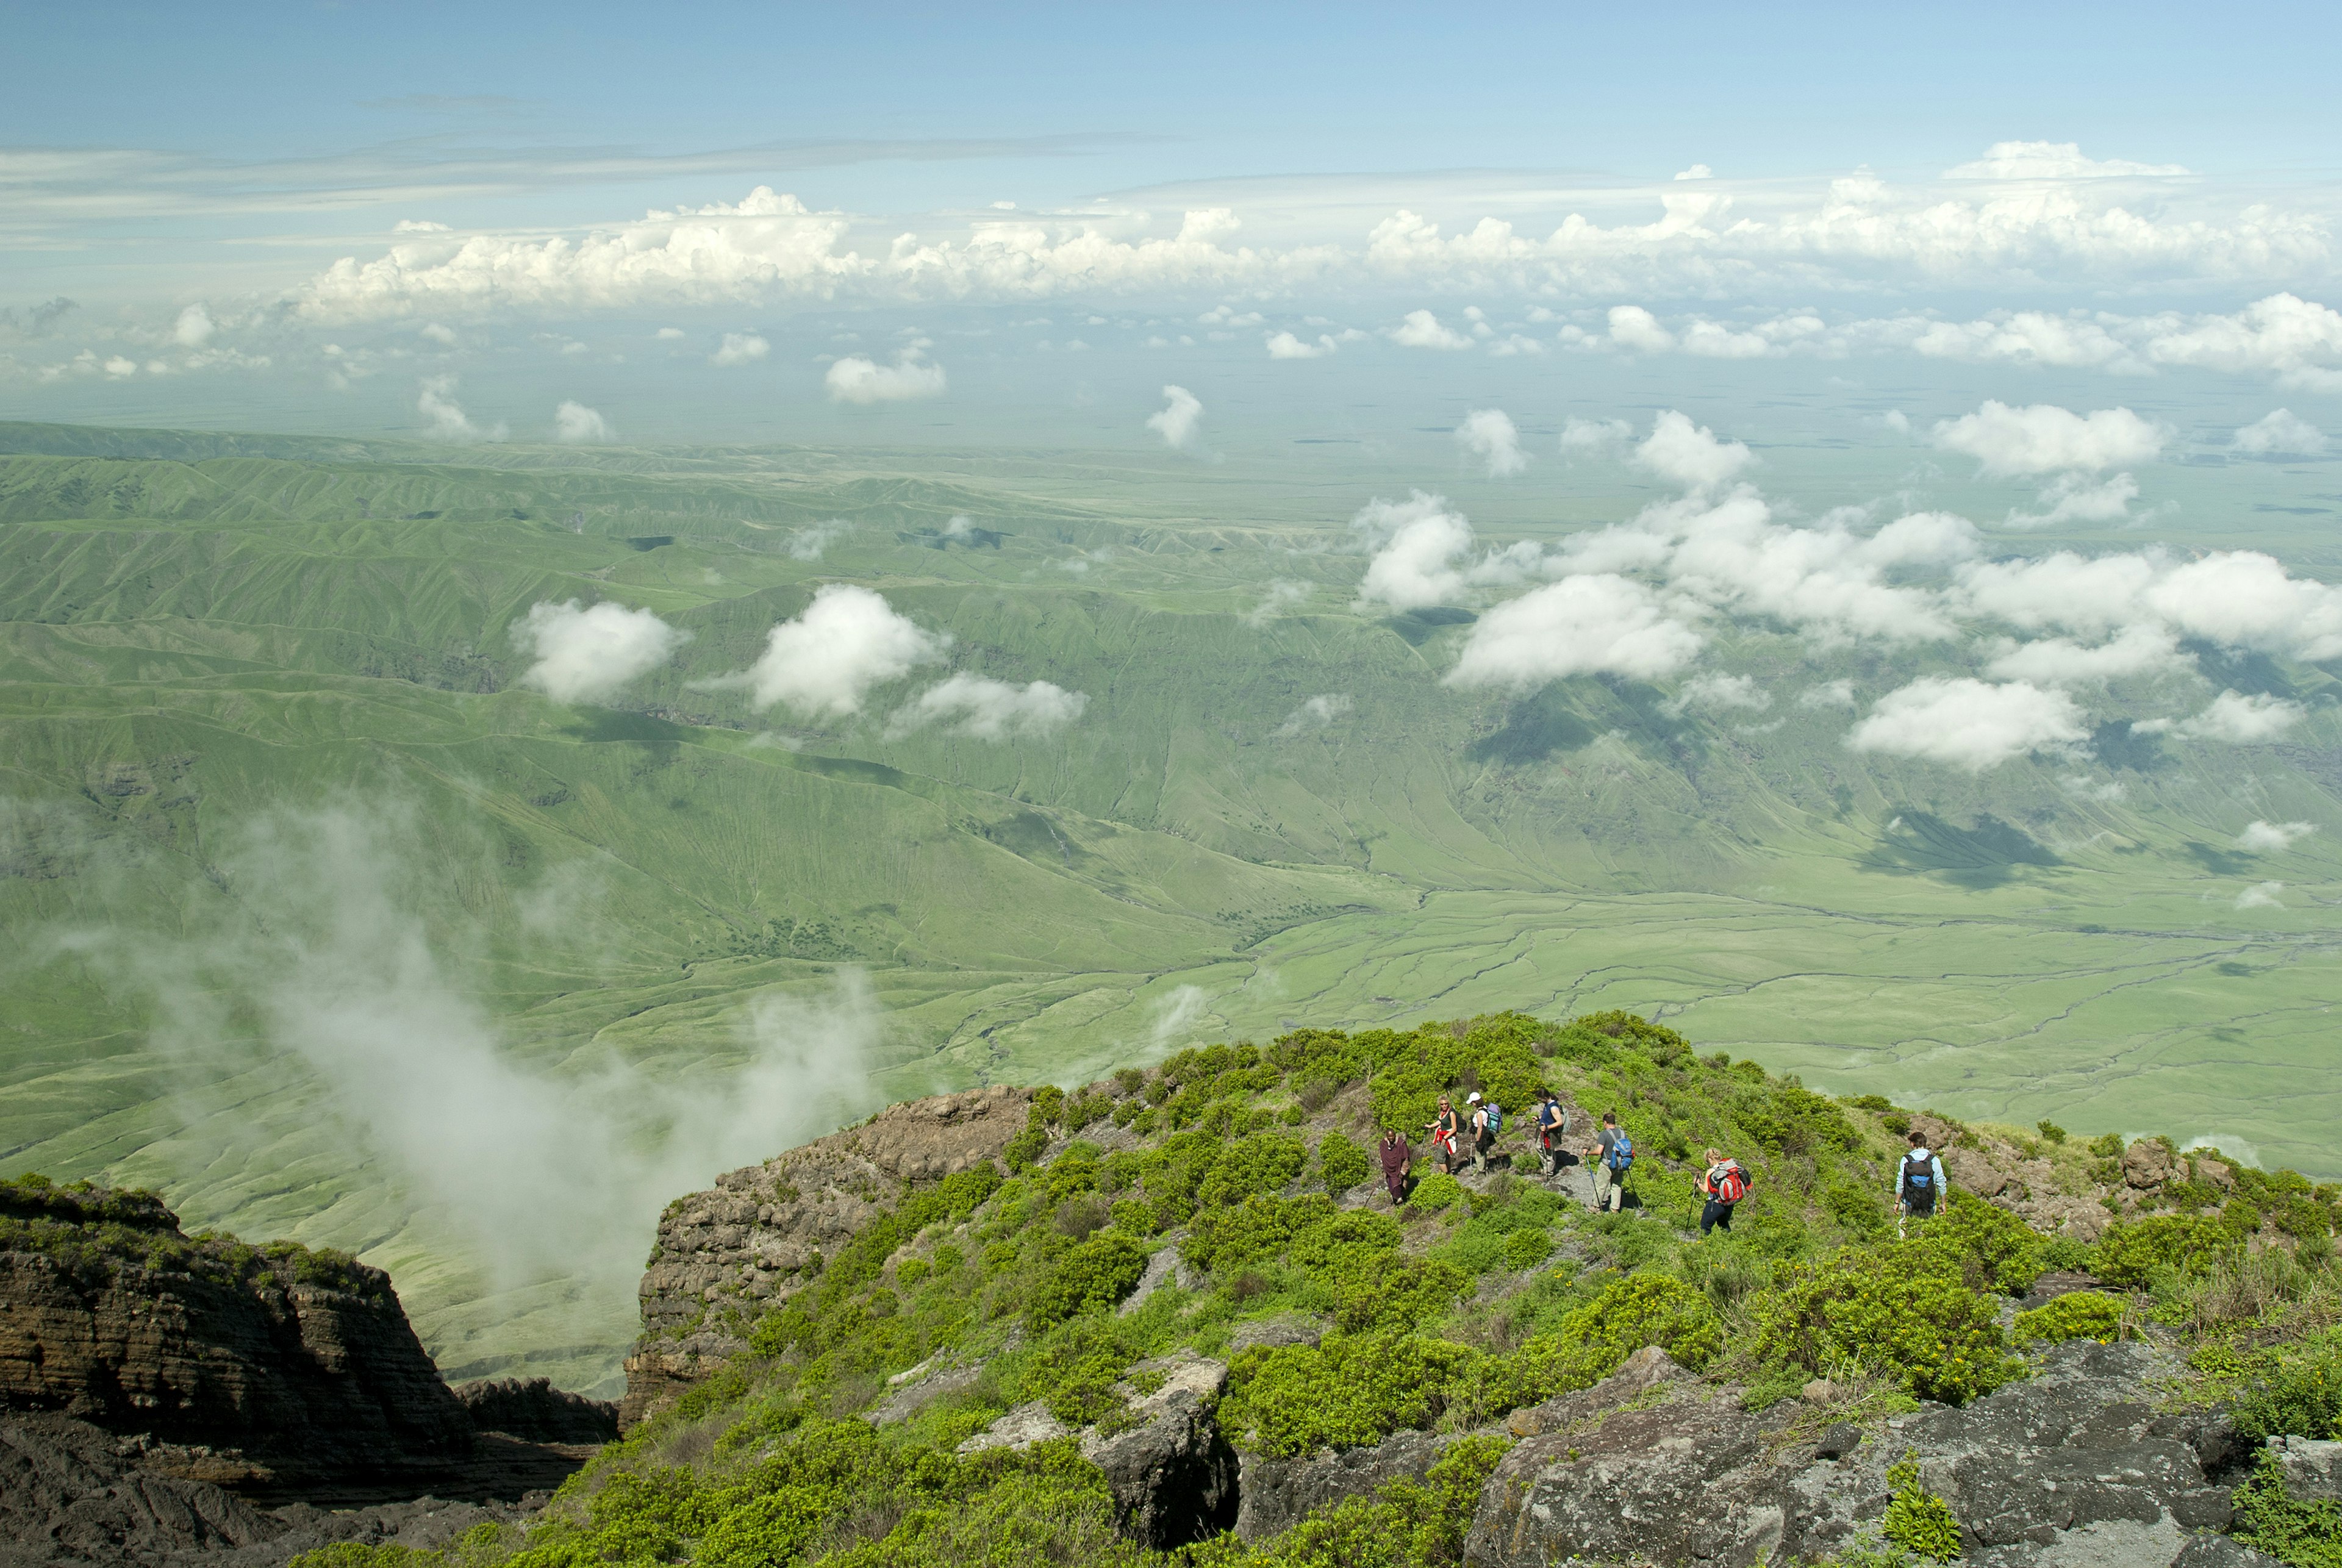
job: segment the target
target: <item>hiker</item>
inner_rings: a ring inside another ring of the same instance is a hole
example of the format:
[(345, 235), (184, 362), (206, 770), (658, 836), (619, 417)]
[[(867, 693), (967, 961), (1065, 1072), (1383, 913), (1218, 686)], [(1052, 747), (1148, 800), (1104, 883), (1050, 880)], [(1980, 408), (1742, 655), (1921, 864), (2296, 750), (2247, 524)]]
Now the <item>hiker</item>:
[(1941, 1158), (1928, 1148), (1924, 1134), (1915, 1130), (1908, 1134), (1909, 1151), (1898, 1164), (1895, 1192), (1900, 1235), (1904, 1221), (1932, 1218), (1947, 1185)]
[(1751, 1182), (1744, 1169), (1716, 1148), (1711, 1147), (1703, 1151), (1707, 1166), (1698, 1182), (1698, 1190), (1706, 1197), (1700, 1221), (1700, 1231), (1703, 1238), (1716, 1227), (1729, 1233), (1734, 1206), (1746, 1194)]
[(1594, 1209), (1597, 1212), (1620, 1212), (1623, 1207), (1624, 1182), (1635, 1156), (1631, 1137), (1621, 1128), (1616, 1111), (1605, 1112), (1596, 1142), (1586, 1152), (1594, 1170)]
[(1562, 1141), (1566, 1125), (1566, 1114), (1562, 1104), (1548, 1088), (1541, 1087), (1536, 1092), (1537, 1104), (1534, 1116), (1545, 1155), (1544, 1174), (1559, 1175), (1566, 1150)]
[(1472, 1163), (1476, 1174), (1486, 1174), (1489, 1156), (1502, 1125), (1502, 1112), (1495, 1102), (1485, 1100), (1480, 1093), (1474, 1091), (1468, 1094), (1466, 1103), (1470, 1110), (1470, 1127), (1472, 1134)]
[(1437, 1111), (1433, 1121), (1426, 1125), (1441, 1161), (1444, 1174), (1453, 1175), (1459, 1159), (1458, 1140), (1462, 1131), (1462, 1123), (1449, 1099), (1442, 1095), (1437, 1102)]
[(1404, 1201), (1413, 1153), (1402, 1132), (1394, 1128), (1386, 1130), (1380, 1142), (1379, 1154), (1385, 1182), (1395, 1207)]

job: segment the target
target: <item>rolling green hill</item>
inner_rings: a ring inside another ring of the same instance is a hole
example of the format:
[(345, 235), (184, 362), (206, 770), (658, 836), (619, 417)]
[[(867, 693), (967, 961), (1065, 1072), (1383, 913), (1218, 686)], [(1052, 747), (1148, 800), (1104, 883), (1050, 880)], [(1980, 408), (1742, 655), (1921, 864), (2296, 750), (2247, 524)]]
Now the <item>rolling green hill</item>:
[[(1359, 1026), (1496, 1010), (1634, 1010), (1837, 1093), (1878, 1092), (1954, 1114), (2208, 1142), (2331, 1177), (2338, 1097), (2327, 1036), (2342, 740), (2325, 670), (2232, 659), (2217, 674), (2311, 707), (2284, 744), (2223, 746), (2107, 727), (2087, 789), (2058, 764), (2017, 762), (1978, 777), (1846, 750), (1846, 714), (1780, 703), (1769, 728), (1673, 711), (1666, 690), (1589, 676), (1517, 699), (1441, 686), (1470, 613), (1361, 614), (1343, 523), (1364, 494), (1183, 465), (786, 451), (490, 449), (0, 425), (0, 915), (15, 957), (0, 978), (0, 1168), (158, 1185), (191, 1221), (353, 1248), (395, 1273), (426, 1341), (455, 1376), (533, 1366), (580, 1387), (607, 1382), (633, 1317), (624, 1270), (575, 1277), (498, 1262), (420, 1151), (370, 1135), (365, 1098), (288, 1042), (280, 995), (369, 952), (305, 936), (356, 911), (432, 954), (432, 978), (533, 1084), (631, 1082), (717, 1097), (755, 1051), (746, 1020), (759, 997), (827, 995), (839, 969), (866, 972), (884, 1022), (829, 1115), (981, 1080), (1078, 1082), (1197, 1039), (1270, 1037), (1297, 1018)], [(1052, 741), (989, 744), (931, 730), (889, 738), (882, 714), (811, 725), (696, 684), (745, 664), (823, 582), (858, 582), (954, 641), (952, 666), (1086, 693), (1084, 721)], [(576, 597), (654, 608), (693, 640), (608, 709), (564, 706), (514, 684), (527, 664), (507, 631), (535, 603)], [(1923, 655), (1817, 652), (1793, 637), (1745, 626), (1721, 634), (1717, 662), (1785, 693), (1835, 676), (1876, 691), (1936, 667)], [(637, 1259), (657, 1202), (725, 1163), (685, 1147), (616, 1253)], [(1636, 500), (1555, 496), (1532, 537), (1626, 514)], [(2324, 826), (2275, 860), (2233, 847), (2252, 818)], [(320, 812), (351, 826), (341, 860), (318, 850)], [(2237, 908), (2240, 890), (2277, 879), (2282, 906)], [(1270, 580), (1298, 584), (1277, 614), (1260, 613)]]

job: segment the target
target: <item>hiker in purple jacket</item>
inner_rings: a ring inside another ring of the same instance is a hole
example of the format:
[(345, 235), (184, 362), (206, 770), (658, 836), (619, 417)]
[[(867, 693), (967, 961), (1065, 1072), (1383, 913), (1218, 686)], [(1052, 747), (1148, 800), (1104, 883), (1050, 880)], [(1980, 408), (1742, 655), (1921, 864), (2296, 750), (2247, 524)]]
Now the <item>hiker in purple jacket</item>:
[(1403, 1201), (1413, 1156), (1411, 1148), (1401, 1132), (1394, 1128), (1386, 1131), (1380, 1143), (1379, 1152), (1384, 1178), (1395, 1207)]

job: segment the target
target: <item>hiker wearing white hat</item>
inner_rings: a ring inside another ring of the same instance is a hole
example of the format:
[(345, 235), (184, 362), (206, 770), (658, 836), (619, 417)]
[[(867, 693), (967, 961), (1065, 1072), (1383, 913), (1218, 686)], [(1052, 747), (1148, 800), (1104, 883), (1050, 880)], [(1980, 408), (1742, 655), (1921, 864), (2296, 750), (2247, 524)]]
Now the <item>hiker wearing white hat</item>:
[(1486, 1174), (1488, 1157), (1496, 1141), (1496, 1135), (1501, 1125), (1501, 1114), (1493, 1102), (1486, 1101), (1481, 1094), (1476, 1091), (1467, 1095), (1466, 1104), (1470, 1111), (1469, 1124), (1473, 1134), (1473, 1165), (1476, 1174)]

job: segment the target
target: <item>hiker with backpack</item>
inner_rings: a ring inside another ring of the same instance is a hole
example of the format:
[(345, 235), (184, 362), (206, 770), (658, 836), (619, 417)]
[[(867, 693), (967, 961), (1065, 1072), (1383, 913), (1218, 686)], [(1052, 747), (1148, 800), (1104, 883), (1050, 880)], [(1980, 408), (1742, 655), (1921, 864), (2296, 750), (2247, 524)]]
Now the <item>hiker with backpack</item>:
[(1703, 1238), (1717, 1227), (1729, 1233), (1734, 1205), (1746, 1195), (1751, 1181), (1744, 1169), (1716, 1148), (1711, 1147), (1703, 1151), (1707, 1165), (1697, 1184), (1706, 1200), (1698, 1226)]
[(1476, 1174), (1486, 1174), (1489, 1156), (1503, 1124), (1501, 1109), (1493, 1100), (1486, 1100), (1480, 1093), (1474, 1091), (1467, 1095), (1467, 1105), (1471, 1107), (1470, 1124), (1473, 1136), (1472, 1162)]
[(1385, 1131), (1379, 1145), (1379, 1157), (1386, 1184), (1395, 1208), (1404, 1200), (1414, 1153), (1401, 1131), (1393, 1127)]
[(1928, 1149), (1925, 1136), (1916, 1129), (1908, 1134), (1909, 1151), (1898, 1164), (1895, 1188), (1898, 1237), (1907, 1220), (1925, 1220), (1932, 1217), (1946, 1189), (1946, 1178), (1940, 1157)]
[(1623, 1208), (1624, 1183), (1635, 1157), (1633, 1140), (1619, 1124), (1616, 1112), (1605, 1112), (1596, 1143), (1588, 1147), (1587, 1155), (1593, 1166), (1595, 1212), (1620, 1212)]
[(1543, 1174), (1549, 1176), (1559, 1174), (1566, 1151), (1562, 1141), (1567, 1115), (1561, 1103), (1548, 1088), (1540, 1087), (1536, 1092), (1537, 1105), (1533, 1115), (1545, 1157)]
[(1435, 1119), (1426, 1125), (1442, 1164), (1443, 1174), (1453, 1175), (1459, 1161), (1458, 1142), (1464, 1126), (1451, 1102), (1446, 1096), (1440, 1096)]

